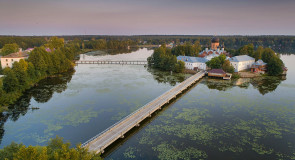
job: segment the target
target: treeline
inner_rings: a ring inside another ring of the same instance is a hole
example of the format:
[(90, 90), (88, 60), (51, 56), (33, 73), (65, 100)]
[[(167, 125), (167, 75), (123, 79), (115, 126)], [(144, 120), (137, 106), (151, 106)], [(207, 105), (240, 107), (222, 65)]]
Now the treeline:
[(5, 44), (11, 44), (15, 43), (16, 44), (21, 48), (25, 49), (30, 48), (39, 47), (45, 44), (46, 44), (47, 37), (31, 36), (0, 36), (0, 48), (3, 48)]
[(53, 38), (47, 43), (47, 45), (55, 48), (55, 50), (51, 52), (47, 52), (44, 47), (38, 47), (33, 50), (29, 55), (28, 60), (21, 60), (18, 62), (14, 62), (12, 68), (7, 67), (2, 71), (4, 75), (2, 86), (0, 86), (0, 106), (6, 106), (14, 102), (21, 96), (23, 91), (31, 87), (40, 80), (49, 76), (53, 76), (53, 75), (67, 71), (74, 67), (73, 60), (80, 49), (75, 46), (68, 47), (60, 46), (60, 43), (55, 42), (61, 39)]
[(183, 56), (193, 56), (198, 57), (198, 54), (201, 52), (202, 48), (199, 41), (196, 41), (192, 46), (192, 43), (188, 42), (187, 42), (182, 45), (177, 45), (176, 47), (172, 48), (172, 54), (176, 56), (182, 55)]
[[(271, 48), (277, 52), (286, 53), (295, 53), (295, 36), (268, 35), (260, 36), (242, 36), (234, 35), (232, 36), (218, 36), (220, 40), (220, 44), (224, 44), (226, 48), (230, 48), (237, 49), (252, 42), (256, 49), (259, 46), (267, 47)], [(90, 40), (94, 38), (96, 39), (115, 40), (130, 40), (134, 41), (138, 44), (152, 44), (157, 45), (165, 43), (169, 43), (173, 41), (177, 44), (179, 44), (182, 42), (187, 42), (194, 43), (198, 40), (203, 47), (210, 46), (213, 35), (145, 35), (123, 36), (108, 36), (90, 35), (85, 36), (63, 36), (67, 40), (73, 40), (76, 38), (83, 40)]]
[[(83, 42), (85, 49), (89, 48), (96, 49), (97, 45), (102, 42), (96, 42), (100, 40), (109, 41), (129, 41), (128, 44), (130, 45), (147, 44), (152, 44), (157, 45), (165, 43), (169, 43), (173, 41), (178, 45), (182, 42), (189, 42), (193, 44), (196, 42), (200, 42), (203, 47), (208, 47), (210, 46), (213, 35), (145, 35), (123, 36), (117, 36), (95, 35), (76, 35), (72, 36), (59, 36), (59, 38), (64, 38), (67, 43), (73, 41), (78, 42), (82, 49)], [(256, 49), (260, 46), (271, 48), (277, 52), (284, 53), (295, 53), (295, 36), (279, 36), (273, 35), (269, 36), (265, 35), (266, 36), (218, 36), (220, 40), (220, 44), (224, 44), (226, 49), (227, 48), (237, 49), (243, 46), (252, 43)], [(0, 36), (0, 49), (6, 44), (16, 43), (22, 48), (37, 47), (42, 45), (46, 43), (52, 37), (48, 36), (32, 36), (28, 37), (14, 36)], [(115, 49), (118, 47), (106, 47), (111, 49)], [(99, 45), (98, 49), (103, 48), (103, 47)], [(122, 48), (121, 46), (117, 48)]]
[(166, 71), (171, 71), (179, 73), (183, 72), (185, 68), (185, 63), (181, 61), (177, 61), (177, 60), (176, 56), (171, 53), (171, 49), (165, 47), (165, 45), (163, 45), (160, 47), (155, 49), (153, 54), (152, 55), (152, 56), (147, 59), (148, 63), (148, 65), (154, 68), (155, 68)]
[(136, 42), (129, 40), (110, 40), (106, 41), (105, 39), (94, 39), (87, 41), (78, 41), (77, 39), (74, 41), (81, 43), (82, 49), (94, 49), (98, 50), (107, 49), (114, 49), (118, 50), (123, 49), (128, 49), (128, 46), (135, 45), (137, 45)]
[(65, 143), (62, 138), (58, 137), (52, 139), (48, 142), (47, 146), (26, 146), (22, 144), (18, 144), (13, 142), (9, 145), (0, 150), (0, 159), (3, 160), (5, 159), (10, 160), (14, 159), (15, 160), (19, 159), (20, 160), (54, 160), (52, 159), (59, 160), (100, 160), (102, 159), (99, 154), (97, 154), (93, 152), (89, 152), (87, 148), (82, 148), (81, 145), (78, 145), (74, 148), (70, 148), (70, 144), (69, 142)]

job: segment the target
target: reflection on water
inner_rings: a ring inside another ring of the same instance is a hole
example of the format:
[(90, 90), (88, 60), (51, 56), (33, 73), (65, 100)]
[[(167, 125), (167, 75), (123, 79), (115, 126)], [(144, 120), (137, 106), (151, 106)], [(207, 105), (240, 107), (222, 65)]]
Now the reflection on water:
[(25, 116), (27, 112), (31, 111), (32, 113), (36, 109), (38, 109), (38, 106), (31, 106), (30, 108), (30, 102), (33, 97), (35, 101), (39, 103), (45, 103), (49, 101), (54, 93), (60, 93), (66, 90), (67, 89), (67, 85), (71, 80), (72, 76), (74, 73), (74, 71), (70, 71), (65, 73), (55, 76), (57, 77), (50, 77), (46, 79), (41, 80), (36, 86), (25, 92), (23, 96), (13, 105), (9, 106), (9, 111), (1, 113), (0, 118), (0, 143), (5, 132), (4, 127), (5, 122), (9, 119), (13, 121), (17, 121), (21, 116)]
[(153, 50), (150, 50), (146, 48), (142, 48), (144, 49), (135, 50), (131, 50), (131, 52), (127, 54), (115, 54), (117, 55), (104, 54), (107, 52), (101, 51), (96, 51), (87, 53), (80, 56), (80, 60), (83, 61), (95, 61), (99, 60), (110, 61), (146, 61), (148, 57), (150, 57), (153, 52)]
[(185, 80), (187, 78), (191, 76), (191, 75), (188, 74), (178, 73), (163, 72), (156, 69), (155, 69), (148, 67), (147, 66), (147, 71), (151, 74), (152, 74), (154, 79), (159, 83), (167, 83), (171, 85), (171, 86), (175, 86), (176, 84), (181, 82)]
[(210, 89), (216, 89), (220, 91), (225, 91), (234, 87), (237, 86), (241, 88), (247, 89), (250, 85), (250, 84), (256, 89), (263, 95), (275, 91), (276, 88), (280, 85), (282, 81), (287, 80), (283, 77), (271, 77), (267, 76), (269, 77), (258, 77), (250, 79), (251, 78), (242, 78), (230, 80), (224, 80), (218, 79), (206, 78), (206, 81), (203, 81), (207, 86)]
[[(261, 77), (254, 79), (242, 79), (227, 81), (216, 79), (205, 78), (196, 86), (190, 90), (174, 103), (168, 106), (167, 109), (159, 113), (156, 119), (149, 123), (146, 127), (139, 131), (115, 151), (106, 157), (106, 159), (213, 159), (253, 159), (295, 159), (295, 97), (294, 93), (295, 87), (294, 74), (295, 68), (287, 62), (293, 63), (295, 56), (286, 58), (290, 61), (284, 61), (289, 68), (287, 79), (279, 77)], [(287, 57), (283, 56), (283, 60)]]
[[(106, 157), (106, 159), (216, 159), (222, 158), (227, 159), (294, 159), (295, 141), (295, 97), (294, 93), (295, 87), (295, 69), (288, 64), (294, 62), (295, 56), (287, 57), (282, 56), (289, 69), (287, 79), (283, 80), (278, 77), (262, 77), (254, 79), (241, 79), (228, 81), (208, 78), (204, 78), (201, 82), (159, 113), (152, 121), (127, 140), (123, 145)], [(163, 72), (138, 65), (93, 65), (80, 65), (75, 68), (76, 73), (70, 73), (40, 81), (37, 86), (28, 91), (14, 106), (12, 110), (1, 115), (0, 135), (2, 140), (1, 148), (13, 141), (22, 142), (27, 145), (45, 144), (49, 138), (59, 135), (70, 141), (75, 145), (80, 142), (84, 142), (171, 88), (185, 79), (190, 75)], [(133, 53), (140, 58), (139, 54), (145, 56), (152, 53), (144, 48)], [(120, 59), (120, 54), (113, 58)], [(33, 111), (33, 107), (41, 108)], [(97, 56), (98, 59), (106, 56)]]

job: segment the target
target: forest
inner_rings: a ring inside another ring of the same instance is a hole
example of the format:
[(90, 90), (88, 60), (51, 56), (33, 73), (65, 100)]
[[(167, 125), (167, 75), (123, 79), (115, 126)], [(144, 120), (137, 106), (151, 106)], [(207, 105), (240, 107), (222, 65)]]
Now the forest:
[(79, 47), (74, 45), (64, 46), (63, 39), (55, 37), (53, 37), (44, 45), (55, 49), (51, 52), (47, 52), (44, 46), (36, 47), (29, 55), (28, 59), (24, 60), (22, 59), (18, 62), (14, 62), (12, 68), (7, 67), (2, 70), (1, 71), (4, 76), (2, 80), (2, 84), (0, 86), (0, 111), (7, 109), (7, 106), (14, 103), (22, 94), (25, 90), (30, 88), (35, 85), (39, 81), (47, 77), (53, 76), (59, 73), (65, 72), (70, 70), (74, 68), (74, 63), (72, 62), (79, 52)]
[(184, 72), (185, 66), (184, 62), (180, 61), (177, 61), (177, 60), (176, 56), (171, 53), (171, 49), (165, 47), (167, 46), (163, 45), (160, 47), (155, 49), (153, 54), (147, 59), (148, 61), (148, 65), (151, 67), (166, 71), (172, 71), (178, 73)]
[[(79, 43), (81, 50), (84, 44), (84, 49), (92, 49), (107, 48), (112, 49), (125, 48), (127, 44), (131, 46), (134, 45), (149, 44), (160, 45), (160, 44), (173, 42), (177, 44), (188, 42), (192, 44), (196, 42), (200, 43), (203, 48), (210, 45), (213, 35), (144, 35), (122, 36), (93, 35), (74, 35), (72, 36), (57, 36), (60, 38), (64, 38), (65, 43)], [(272, 49), (276, 52), (290, 54), (295, 54), (295, 36), (273, 35), (249, 36), (244, 36), (236, 35), (228, 36), (222, 35), (224, 36), (218, 36), (221, 44), (225, 45), (225, 48), (238, 49), (243, 46), (252, 43), (256, 49), (260, 46), (267, 48), (267, 47)], [(6, 44), (16, 43), (22, 48), (37, 47), (45, 44), (51, 37), (49, 36), (33, 36), (29, 37), (13, 36), (0, 36), (0, 49)], [(113, 41), (114, 43), (105, 44), (105, 42), (110, 42)], [(114, 46), (114, 44), (118, 44), (120, 41), (120, 44)]]

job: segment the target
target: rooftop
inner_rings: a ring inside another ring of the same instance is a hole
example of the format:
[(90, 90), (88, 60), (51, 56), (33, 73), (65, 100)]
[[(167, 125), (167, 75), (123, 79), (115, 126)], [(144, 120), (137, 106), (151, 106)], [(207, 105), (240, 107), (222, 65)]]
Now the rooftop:
[(222, 74), (226, 74), (225, 70), (224, 72), (223, 69), (213, 69), (207, 72), (209, 73), (213, 73)]
[(246, 61), (255, 60), (255, 59), (247, 55), (242, 55), (240, 56), (236, 56), (229, 59), (231, 62), (239, 62)]
[(260, 59), (256, 62), (255, 63), (254, 65), (261, 66), (268, 64), (264, 62)]
[(211, 41), (213, 43), (219, 43), (219, 38), (215, 37), (213, 37)]
[(15, 52), (17, 53), (12, 53), (8, 55), (0, 57), (3, 58), (17, 58), (28, 57), (29, 55), (27, 53), (23, 52)]
[(177, 60), (185, 61), (183, 62), (198, 63), (204, 63), (208, 61), (207, 59), (198, 57), (183, 56), (179, 56), (178, 55)]

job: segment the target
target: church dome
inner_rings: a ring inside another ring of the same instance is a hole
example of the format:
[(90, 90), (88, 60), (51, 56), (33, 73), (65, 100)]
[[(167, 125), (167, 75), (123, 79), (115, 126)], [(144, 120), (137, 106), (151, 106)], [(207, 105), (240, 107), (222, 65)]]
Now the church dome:
[(219, 43), (219, 38), (215, 37), (213, 37), (211, 41), (213, 43)]

